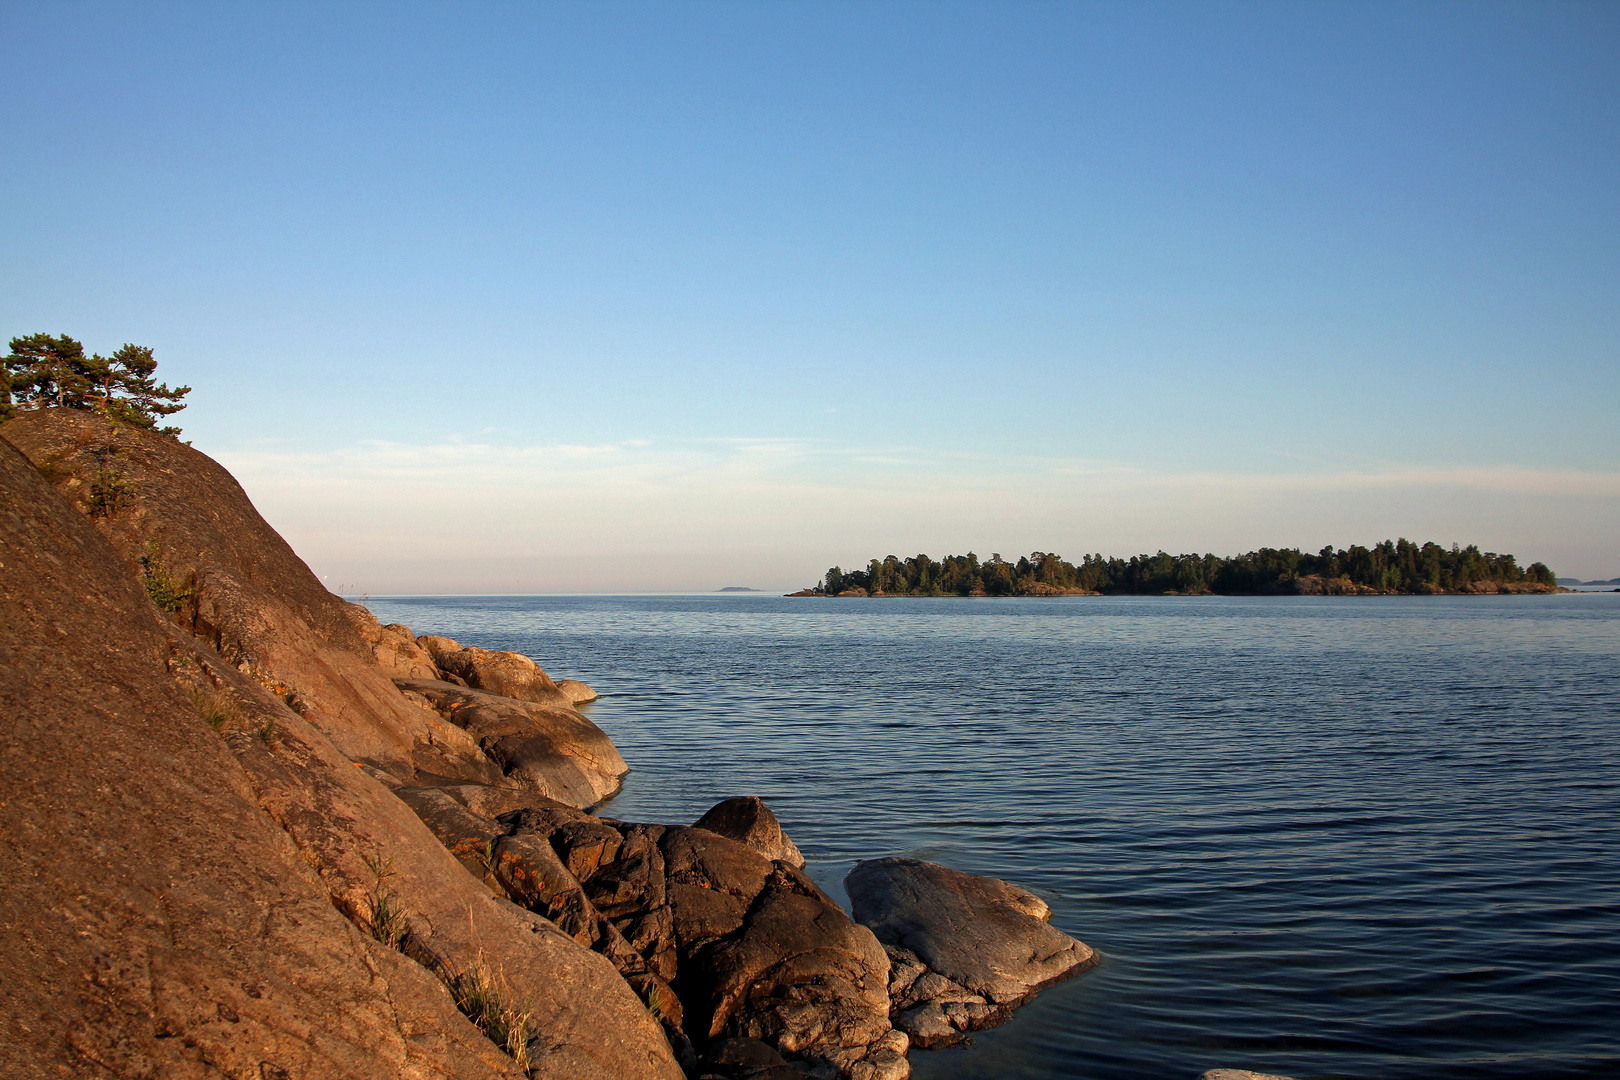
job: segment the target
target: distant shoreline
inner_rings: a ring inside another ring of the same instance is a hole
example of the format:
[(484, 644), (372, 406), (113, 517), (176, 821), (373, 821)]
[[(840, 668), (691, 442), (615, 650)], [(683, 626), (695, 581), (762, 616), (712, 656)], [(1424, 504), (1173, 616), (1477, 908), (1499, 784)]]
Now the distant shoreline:
[(862, 569), (829, 568), (821, 581), (792, 595), (867, 596), (1303, 595), (1425, 595), (1554, 593), (1564, 591), (1551, 568), (1538, 561), (1522, 568), (1514, 555), (1483, 551), (1476, 545), (1417, 543), (1404, 538), (1363, 546), (1307, 552), (1296, 548), (1262, 548), (1235, 556), (1157, 553), (1121, 558), (1087, 553), (1075, 564), (1054, 553), (1037, 551), (1009, 562), (996, 553), (982, 562), (975, 554), (873, 558)]
[(1300, 588), (1238, 591), (1191, 591), (1169, 590), (1154, 592), (1127, 590), (1104, 592), (1089, 590), (1047, 588), (1037, 591), (992, 594), (981, 590), (967, 593), (930, 593), (845, 590), (835, 594), (807, 589), (783, 595), (787, 597), (807, 597), (831, 599), (1031, 598), (1150, 596), (1209, 597), (1217, 596), (1284, 597), (1316, 597), (1329, 596), (1352, 597), (1544, 595), (1613, 591), (1619, 590), (1584, 589), (1534, 583), (1482, 583), (1462, 589), (1380, 590), (1349, 584), (1343, 587), (1338, 580), (1322, 583), (1299, 578)]

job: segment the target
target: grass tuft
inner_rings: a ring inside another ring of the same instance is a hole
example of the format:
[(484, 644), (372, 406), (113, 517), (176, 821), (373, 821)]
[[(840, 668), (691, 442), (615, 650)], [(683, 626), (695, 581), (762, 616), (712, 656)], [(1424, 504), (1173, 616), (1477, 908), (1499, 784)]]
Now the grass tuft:
[(238, 714), (235, 703), (227, 694), (215, 689), (208, 690), (193, 690), (192, 695), (193, 704), (200, 716), (217, 732), (222, 731), (226, 724), (236, 719)]
[(393, 858), (383, 859), (380, 855), (375, 858), (362, 856), (374, 879), (370, 899), (370, 910), (365, 927), (374, 939), (391, 948), (402, 950), (408, 941), (410, 930), (405, 910), (386, 883), (397, 875), (392, 866)]
[(37, 471), (50, 483), (55, 484), (72, 476), (73, 470), (70, 465), (64, 463), (65, 451), (57, 451), (46, 455), (39, 461), (34, 463)]
[(458, 973), (448, 984), (456, 1005), (482, 1033), (510, 1056), (522, 1071), (527, 1072), (531, 1064), (530, 1049), (533, 1012), (531, 999), (517, 1002), (501, 971), (492, 971), (481, 950), (472, 968)]

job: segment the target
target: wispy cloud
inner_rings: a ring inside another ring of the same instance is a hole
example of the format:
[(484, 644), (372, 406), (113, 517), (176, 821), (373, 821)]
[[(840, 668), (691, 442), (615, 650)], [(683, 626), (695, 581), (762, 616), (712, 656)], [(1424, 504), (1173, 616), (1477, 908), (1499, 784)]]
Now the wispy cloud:
[(1533, 558), (1605, 560), (1602, 540), (1577, 550), (1566, 538), (1620, 536), (1620, 472), (1386, 462), (1337, 470), (1284, 461), (1277, 470), (1187, 470), (1087, 459), (929, 452), (907, 447), (849, 446), (811, 440), (739, 437), (663, 442), (639, 438), (599, 444), (515, 444), (447, 440), (426, 444), (367, 440), (324, 455), (265, 447), (220, 455), (270, 519), (313, 561), (385, 552), (393, 559), (591, 559), (652, 553), (693, 558), (739, 553), (811, 567), (883, 553), (968, 549), (1134, 552), (1160, 547), (1231, 552), (1265, 544), (1314, 546), (1402, 535), (1480, 543)]

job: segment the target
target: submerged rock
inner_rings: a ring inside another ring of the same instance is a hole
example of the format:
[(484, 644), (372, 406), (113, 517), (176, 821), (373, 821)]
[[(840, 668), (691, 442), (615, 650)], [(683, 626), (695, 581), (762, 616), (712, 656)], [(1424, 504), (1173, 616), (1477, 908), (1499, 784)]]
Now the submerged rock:
[(901, 857), (860, 862), (845, 879), (855, 919), (872, 929), (891, 957), (890, 997), (896, 1026), (907, 1032), (917, 1046), (934, 1047), (962, 1040), (966, 1032), (1004, 1022), (1013, 1010), (1044, 987), (1079, 973), (1095, 961), (1090, 947), (1049, 925), (1048, 905), (1032, 894), (997, 879), (967, 874), (931, 863)]

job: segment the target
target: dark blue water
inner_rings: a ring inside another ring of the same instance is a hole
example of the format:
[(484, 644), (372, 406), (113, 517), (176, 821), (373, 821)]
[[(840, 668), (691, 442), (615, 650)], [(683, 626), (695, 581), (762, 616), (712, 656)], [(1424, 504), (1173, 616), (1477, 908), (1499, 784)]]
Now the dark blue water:
[(1620, 595), (1542, 597), (817, 600), (768, 597), (563, 597), (371, 599), (377, 616), (473, 644), (528, 653), (557, 677), (582, 677), (605, 695), (587, 711), (615, 740), (634, 771), (606, 812), (623, 819), (688, 823), (719, 798), (744, 792), (766, 797), (804, 852), (816, 879), (842, 901), (841, 878), (856, 859), (903, 853), (1018, 882), (1049, 900), (1056, 924), (1102, 952), (1100, 967), (1048, 992), (969, 1048), (912, 1055), (918, 1078), (1190, 1078), (1210, 1067), (1240, 1067), (1304, 1078), (1620, 1077)]

